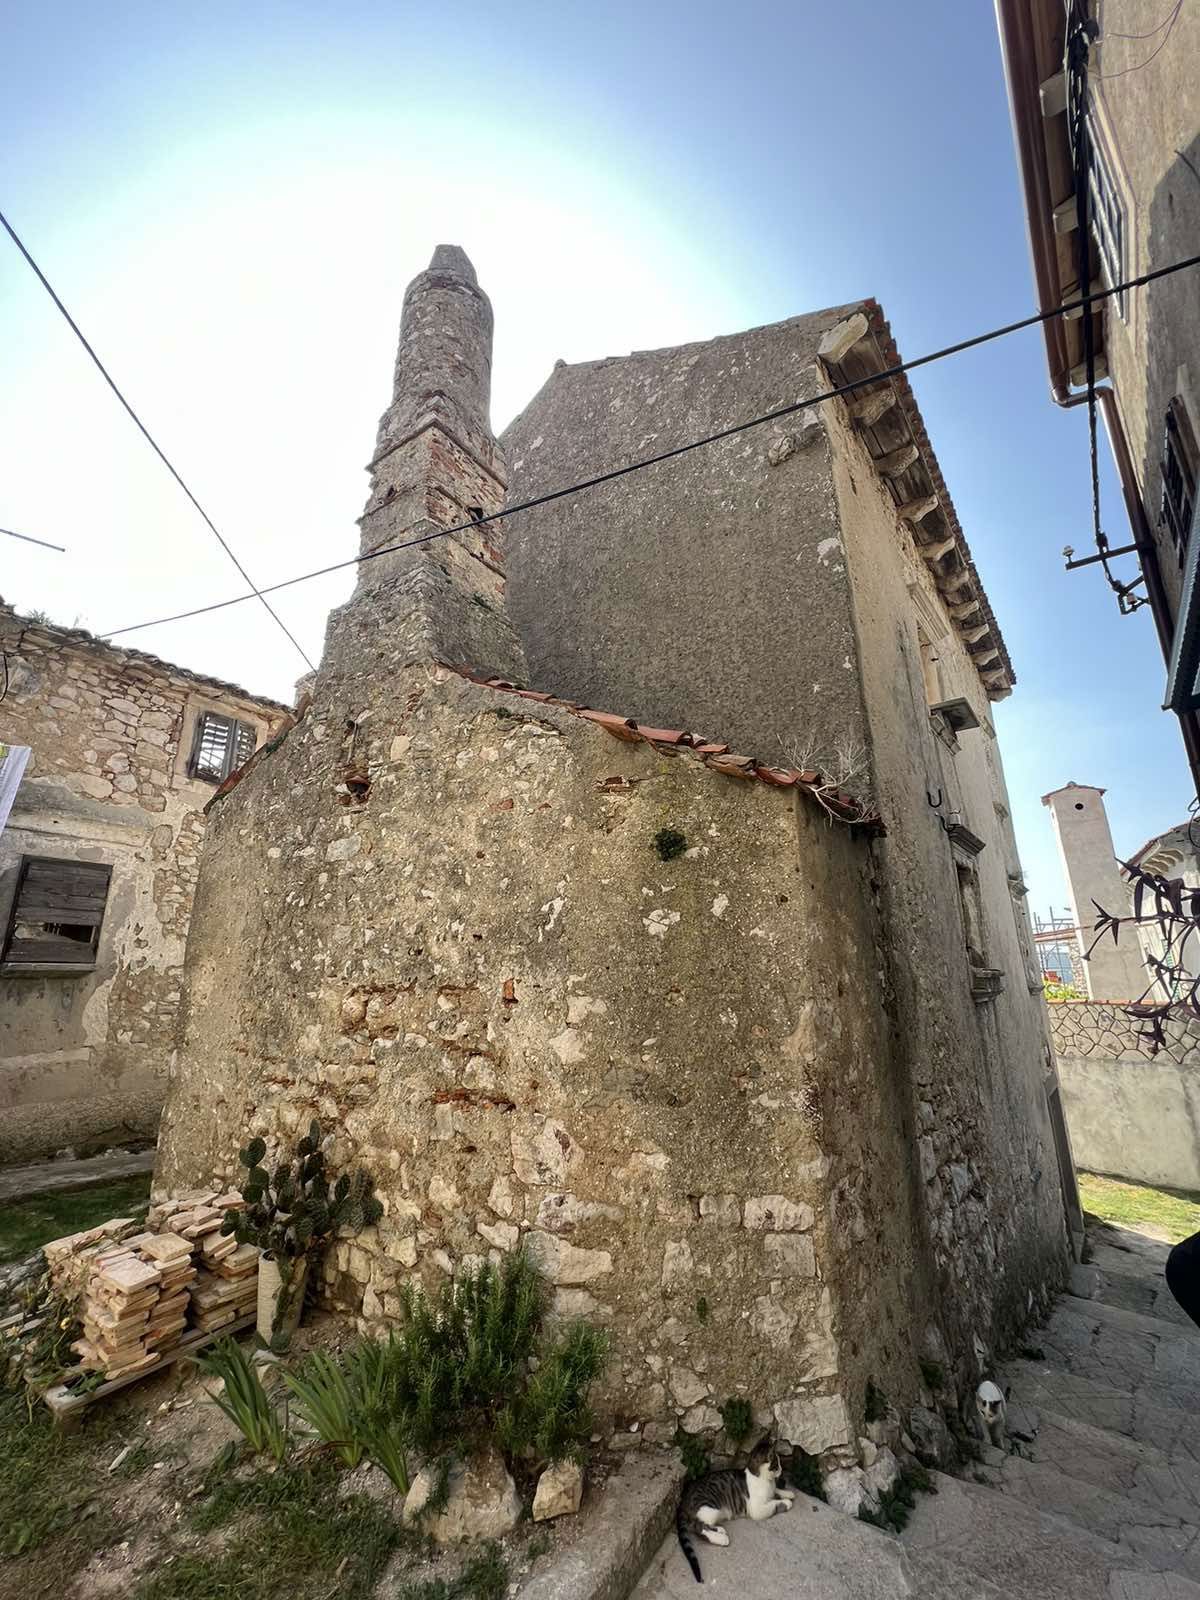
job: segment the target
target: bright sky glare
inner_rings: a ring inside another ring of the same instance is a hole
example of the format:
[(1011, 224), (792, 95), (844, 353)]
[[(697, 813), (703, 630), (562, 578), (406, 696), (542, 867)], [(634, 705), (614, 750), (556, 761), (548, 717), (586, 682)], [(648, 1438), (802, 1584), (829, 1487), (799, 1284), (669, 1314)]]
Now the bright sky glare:
[[(873, 293), (908, 357), (1033, 310), (1033, 290), (994, 21), (984, 0), (716, 5), (702, 0), (582, 7), (529, 0), (490, 5), (211, 3), (203, 8), (65, 3), (10, 18), (0, 130), (8, 157), (2, 205), (92, 342), (253, 576), (262, 584), (354, 554), (375, 425), (388, 399), (402, 289), (441, 240), (465, 245), (496, 308), (493, 421), (501, 428), (541, 385), (557, 357), (575, 360), (704, 338)], [(1050, 405), (1040, 334), (1033, 331), (913, 375), (915, 392), (1020, 678), (996, 717), (1034, 909), (1065, 900), (1042, 793), (1072, 779), (1105, 786), (1119, 852), (1185, 817), (1190, 787), (1174, 721), (1157, 711), (1165, 677), (1148, 612), (1122, 621), (1098, 573), (1064, 574), (1059, 550), (1090, 540), (1084, 415)], [(0, 240), (0, 525), (69, 546), (67, 557), (0, 539), (0, 595), (99, 632), (239, 592), (237, 572), (113, 399), (15, 249)], [(128, 643), (286, 700), (304, 664), (257, 604), (129, 636)], [(281, 594), (273, 603), (315, 659), (327, 613), (350, 589), (343, 574)], [(1129, 535), (1106, 456), (1106, 526), (1115, 545)]]

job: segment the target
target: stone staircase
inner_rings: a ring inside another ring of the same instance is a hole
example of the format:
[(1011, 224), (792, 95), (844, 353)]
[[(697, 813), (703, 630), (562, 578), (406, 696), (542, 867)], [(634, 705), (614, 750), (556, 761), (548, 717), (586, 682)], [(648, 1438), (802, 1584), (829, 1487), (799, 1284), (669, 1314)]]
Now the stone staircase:
[[(1013, 1360), (998, 1377), (1010, 1389), (1010, 1452), (987, 1448), (956, 1477), (935, 1474), (938, 1494), (920, 1497), (908, 1527), (899, 1539), (800, 1496), (790, 1515), (761, 1526), (734, 1525), (729, 1550), (699, 1545), (706, 1589), (742, 1600), (888, 1600), (905, 1595), (933, 1600), (1200, 1600), (1200, 1333), (1176, 1307), (1161, 1277), (1168, 1247), (1137, 1233), (1102, 1226), (1093, 1233), (1093, 1262), (1074, 1270), (1071, 1287), (1045, 1329), (1031, 1336), (1045, 1358)], [(634, 1600), (686, 1600), (697, 1588), (671, 1533), (643, 1576)]]

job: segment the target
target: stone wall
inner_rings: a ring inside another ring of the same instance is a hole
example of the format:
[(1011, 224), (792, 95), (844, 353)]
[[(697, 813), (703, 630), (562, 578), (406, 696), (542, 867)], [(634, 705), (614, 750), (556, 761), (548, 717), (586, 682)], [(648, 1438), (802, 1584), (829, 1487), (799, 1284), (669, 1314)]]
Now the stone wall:
[(8, 667), (8, 692), (0, 706), (0, 738), (34, 751), (0, 842), (0, 933), (7, 929), (21, 858), (29, 855), (109, 863), (112, 875), (94, 970), (0, 973), (0, 1162), (37, 1157), (67, 1147), (85, 1152), (112, 1143), (154, 1137), (180, 1000), (180, 976), (204, 825), (202, 809), (214, 785), (187, 779), (186, 767), (196, 715), (202, 710), (220, 711), (257, 726), (260, 744), (285, 724), (285, 708), (169, 667), (154, 658), (113, 649), (87, 635), (29, 621), (0, 607), (0, 641)]
[[(317, 1116), (328, 1131), (334, 1168), (360, 1163), (373, 1172), (387, 1211), (379, 1226), (339, 1245), (329, 1260), (328, 1292), (369, 1322), (398, 1312), (397, 1287), (412, 1272), (432, 1282), (461, 1262), (526, 1243), (556, 1286), (555, 1310), (610, 1324), (615, 1345), (600, 1408), (624, 1440), (716, 1425), (718, 1406), (735, 1393), (779, 1414), (808, 1448), (850, 1448), (870, 1375), (900, 1402), (915, 1396), (913, 1219), (902, 1144), (902, 1111), (885, 1009), (873, 1001), (881, 964), (871, 842), (831, 823), (807, 796), (709, 772), (697, 759), (615, 739), (583, 719), (436, 671), (382, 672), (389, 631), (339, 679), (336, 619), (313, 708), (294, 733), (213, 811), (189, 949), (187, 1013), (177, 1077), (161, 1133), (158, 1185), (178, 1189), (214, 1172), (235, 1177), (236, 1149), (254, 1132), (277, 1145)], [(336, 804), (341, 727), (349, 714), (368, 730), (369, 797), (361, 806)], [(654, 841), (664, 828), (684, 835), (684, 854), (663, 862)]]
[[(909, 1087), (913, 1150), (909, 1163), (932, 1256), (931, 1315), (969, 1383), (974, 1350), (1004, 1350), (1061, 1283), (1066, 1255), (1063, 1195), (1047, 1101), (1054, 1068), (991, 702), (968, 651), (942, 608), (929, 571), (906, 529), (897, 527), (894, 500), (871, 460), (864, 437), (840, 403), (823, 409), (831, 441), (841, 529), (839, 556), (847, 565), (854, 610), (857, 656), (867, 711), (868, 756), (887, 835), (880, 845), (880, 873), (901, 1055)], [(935, 698), (967, 701), (980, 725), (951, 736), (931, 722), (929, 704)], [(977, 995), (959, 868), (967, 874), (979, 926), (971, 933), (997, 992)], [(945, 829), (951, 817), (959, 816), (982, 849), (965, 855)], [(922, 670), (922, 628), (932, 633), (930, 680)], [(939, 1330), (930, 1327), (930, 1353), (935, 1359)]]
[(1080, 1168), (1148, 1184), (1193, 1191), (1200, 1190), (1200, 1028), (1182, 1021), (1167, 1022), (1168, 1045), (1155, 1056), (1139, 1035), (1138, 1025), (1120, 1007), (1085, 1001), (1049, 1004), (1048, 1011), (1075, 1156)]

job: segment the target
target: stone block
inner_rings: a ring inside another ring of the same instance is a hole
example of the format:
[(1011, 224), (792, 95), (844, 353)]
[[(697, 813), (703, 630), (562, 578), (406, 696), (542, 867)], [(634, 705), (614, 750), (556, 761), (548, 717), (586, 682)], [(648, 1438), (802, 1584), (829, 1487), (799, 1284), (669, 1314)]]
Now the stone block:
[(694, 1262), (691, 1250), (686, 1241), (668, 1241), (664, 1249), (663, 1264), (661, 1278), (662, 1288), (669, 1290), (686, 1286), (694, 1280)]
[(743, 1220), (746, 1228), (775, 1232), (786, 1231), (803, 1231), (813, 1227), (814, 1215), (812, 1208), (802, 1202), (792, 1200), (780, 1195), (765, 1195), (746, 1198)]
[(438, 1544), (445, 1545), (477, 1540), (501, 1538), (516, 1526), (521, 1516), (521, 1502), (514, 1483), (498, 1452), (487, 1451), (451, 1468), (447, 1485), (446, 1503), (441, 1511), (425, 1515), (425, 1507), (437, 1488), (439, 1470), (436, 1465), (421, 1470), (413, 1481), (403, 1507), (403, 1522), (406, 1527), (416, 1526)]
[(741, 1204), (738, 1196), (731, 1194), (702, 1195), (699, 1205), (701, 1220), (717, 1226), (736, 1227), (741, 1224)]
[(801, 1234), (767, 1234), (764, 1240), (769, 1268), (773, 1273), (813, 1279), (816, 1274), (815, 1246), (811, 1237)]
[(854, 1435), (845, 1401), (840, 1395), (819, 1396), (799, 1396), (779, 1402), (773, 1407), (781, 1438), (813, 1455), (819, 1455), (828, 1450), (852, 1443)]
[(546, 1278), (553, 1284), (574, 1285), (586, 1284), (611, 1273), (613, 1266), (612, 1256), (608, 1251), (582, 1249), (555, 1235), (535, 1229), (528, 1237), (529, 1254)]

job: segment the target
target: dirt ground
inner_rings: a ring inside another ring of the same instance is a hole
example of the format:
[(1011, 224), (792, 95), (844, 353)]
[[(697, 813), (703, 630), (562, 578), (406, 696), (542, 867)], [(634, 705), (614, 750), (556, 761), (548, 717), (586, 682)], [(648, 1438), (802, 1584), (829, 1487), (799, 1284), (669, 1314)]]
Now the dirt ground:
[[(371, 1466), (342, 1469), (329, 1452), (295, 1444), (283, 1466), (233, 1455), (242, 1437), (209, 1397), (206, 1380), (186, 1360), (89, 1407), (76, 1432), (56, 1432), (44, 1407), (6, 1401), (0, 1416), (0, 1600), (286, 1600), (497, 1600), (580, 1534), (610, 1463), (596, 1461), (581, 1514), (552, 1524), (524, 1523), (496, 1546), (449, 1553), (400, 1528), (401, 1499), (383, 1473)], [(333, 1347), (353, 1334), (326, 1316), (301, 1332), (300, 1348)]]

